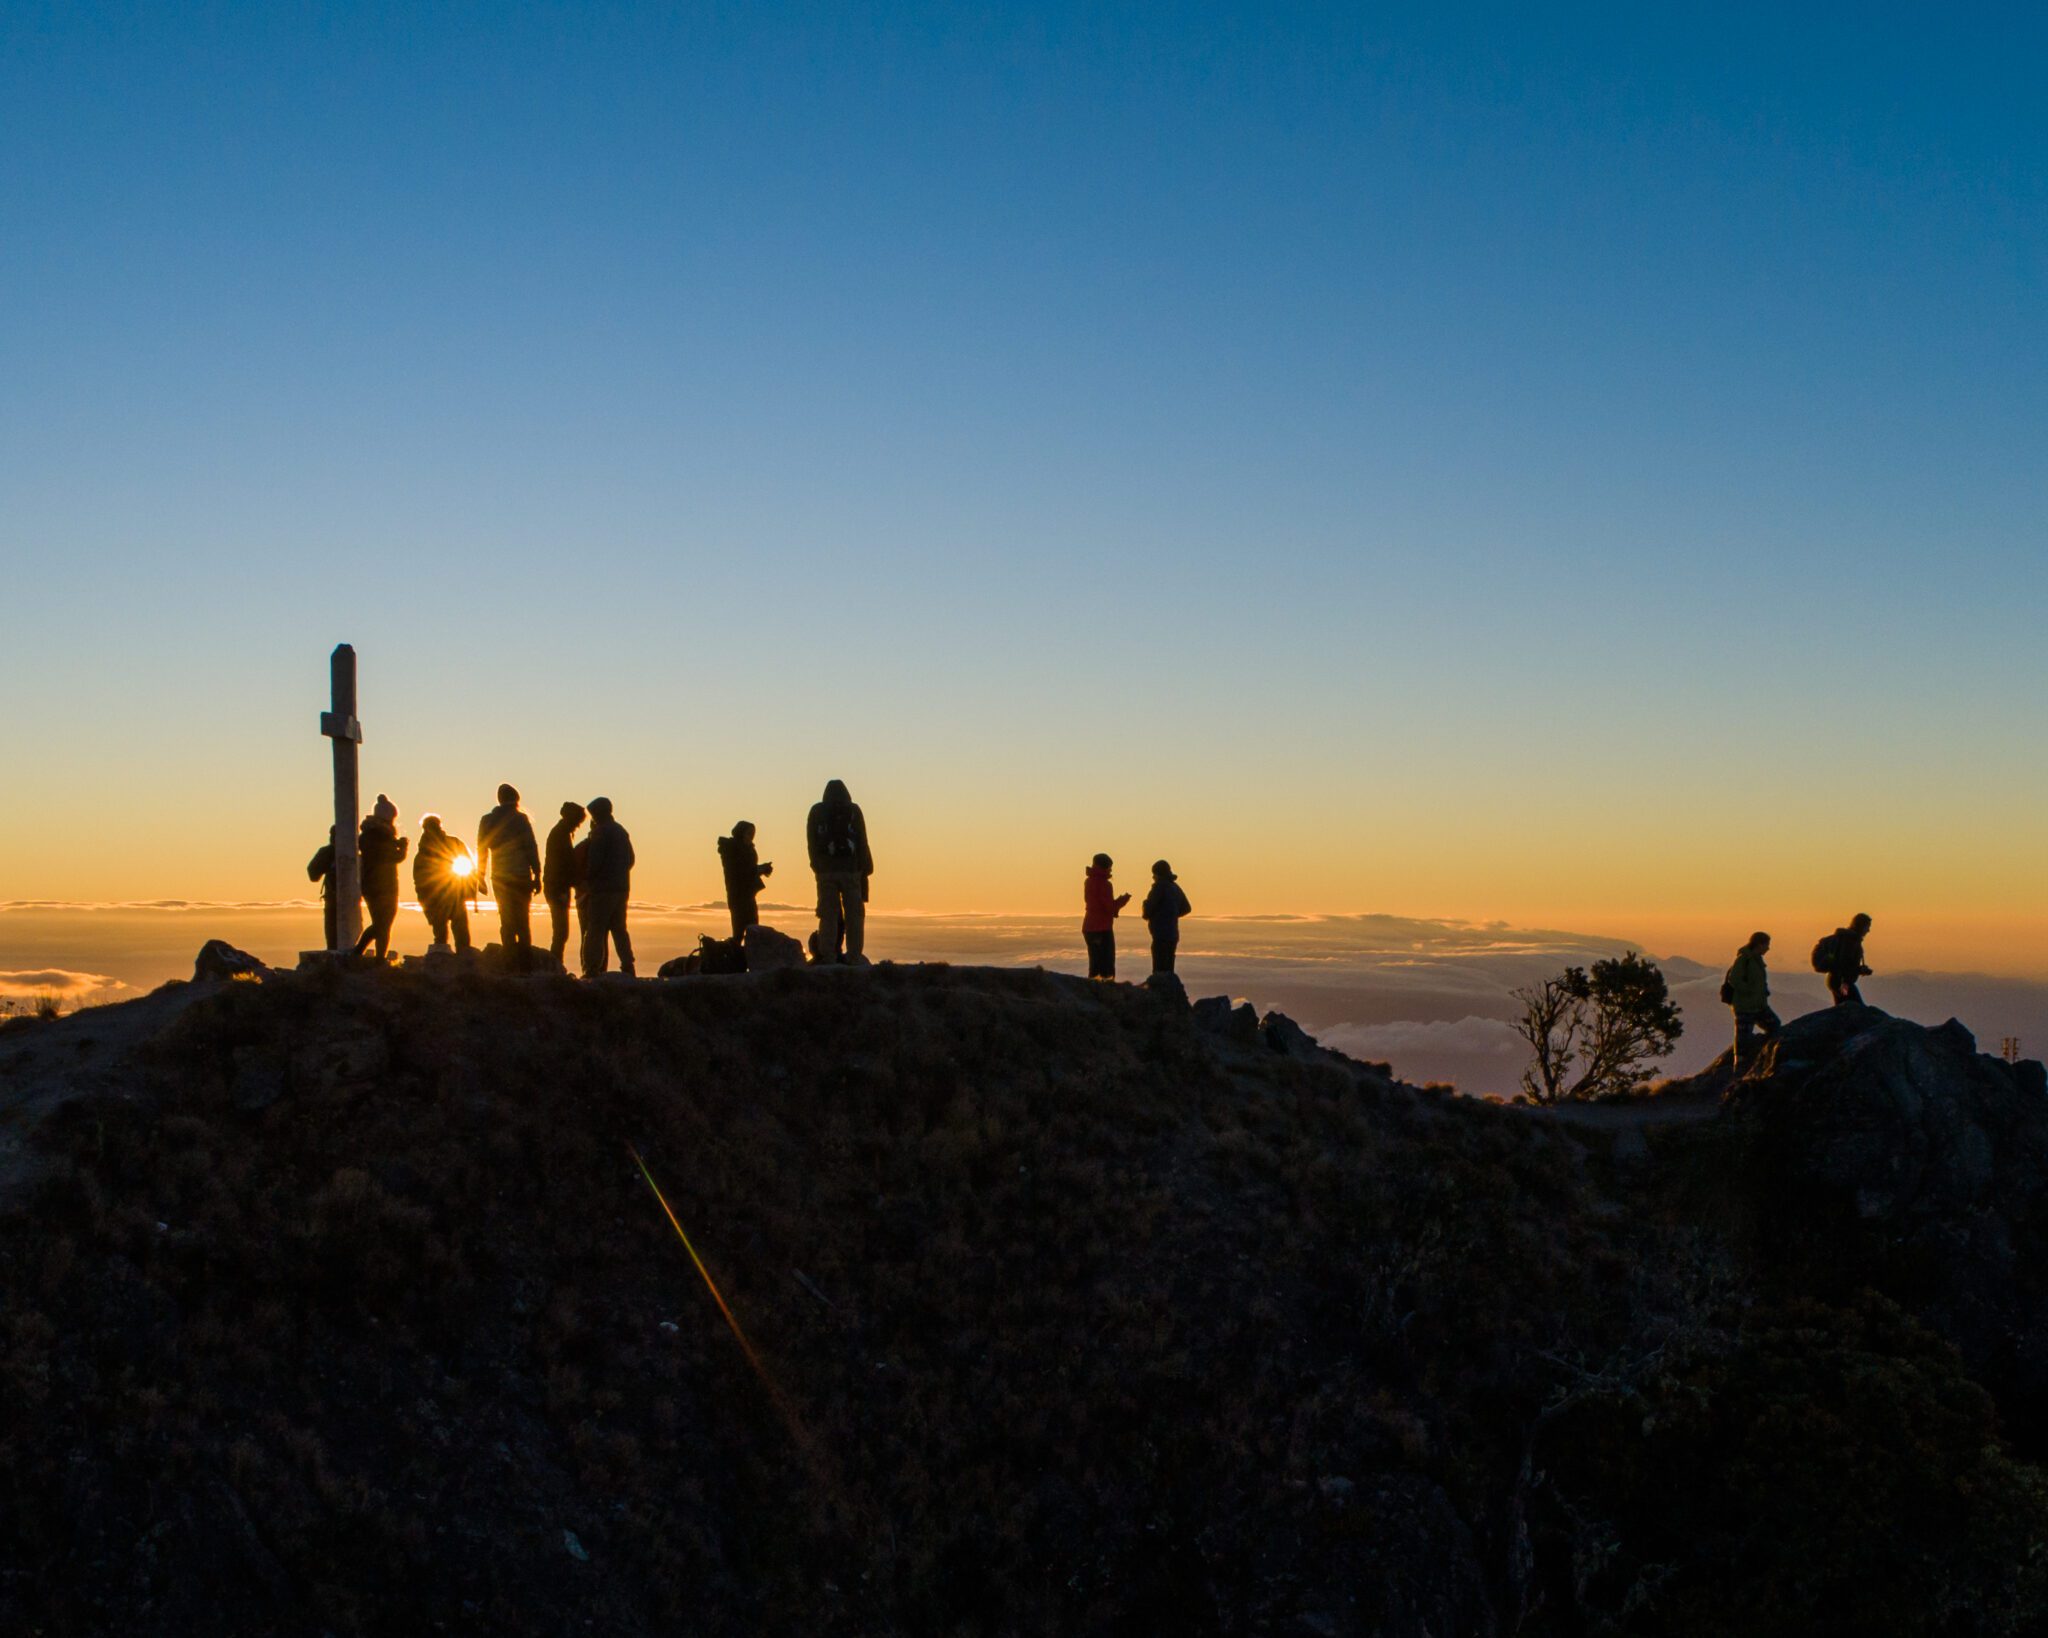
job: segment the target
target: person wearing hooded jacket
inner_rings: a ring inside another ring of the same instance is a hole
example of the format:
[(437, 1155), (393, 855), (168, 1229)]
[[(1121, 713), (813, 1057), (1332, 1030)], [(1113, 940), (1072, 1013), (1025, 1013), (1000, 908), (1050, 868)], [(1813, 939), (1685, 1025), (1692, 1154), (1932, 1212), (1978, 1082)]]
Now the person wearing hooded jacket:
[(1175, 971), (1180, 919), (1191, 914), (1191, 906), (1167, 860), (1158, 860), (1153, 867), (1153, 884), (1141, 908), (1141, 914), (1150, 931), (1153, 973), (1171, 975)]
[(719, 838), (717, 843), (724, 879), (727, 903), (735, 938), (743, 938), (746, 929), (759, 924), (758, 899), (767, 878), (773, 871), (773, 863), (761, 863), (755, 843), (756, 826), (744, 820), (735, 824), (730, 835)]
[(1738, 952), (1726, 974), (1722, 994), (1734, 1017), (1733, 1057), (1736, 1069), (1744, 1068), (1754, 1051), (1753, 1032), (1760, 1032), (1764, 1040), (1777, 1033), (1782, 1023), (1769, 1005), (1769, 984), (1765, 958), (1771, 946), (1770, 934), (1758, 930)]
[(1084, 875), (1084, 918), (1082, 931), (1088, 955), (1088, 978), (1113, 980), (1115, 976), (1115, 918), (1130, 901), (1130, 894), (1115, 895), (1111, 878), (1113, 862), (1106, 853), (1097, 853)]
[(1865, 962), (1864, 942), (1873, 925), (1868, 913), (1857, 913), (1847, 927), (1839, 928), (1816, 949), (1816, 968), (1823, 973), (1834, 1005), (1862, 1004), (1859, 983), (1861, 977), (1871, 976), (1872, 970)]
[(558, 964), (564, 960), (569, 934), (571, 896), (579, 885), (581, 861), (575, 840), (576, 831), (586, 816), (583, 805), (566, 800), (561, 806), (559, 820), (550, 830), (546, 839), (542, 876), (542, 892), (549, 909), (551, 934), (551, 954)]
[(414, 853), (412, 876), (416, 895), (430, 926), (434, 949), (447, 950), (452, 930), (454, 950), (460, 955), (472, 948), (464, 893), (471, 878), (456, 871), (467, 851), (457, 839), (447, 833), (438, 814), (423, 815), (418, 846)]
[(479, 821), (475, 858), (479, 875), (489, 878), (499, 915), (501, 943), (516, 964), (531, 947), (531, 899), (542, 887), (539, 850), (530, 820), (519, 808), (520, 793), (508, 783), (498, 787), (498, 804)]
[(607, 942), (616, 947), (622, 974), (635, 977), (634, 955), (626, 923), (631, 871), (636, 860), (628, 832), (614, 820), (611, 799), (598, 796), (587, 805), (592, 828), (587, 844), (582, 920), (582, 969), (586, 979), (606, 972), (608, 964)]
[(398, 810), (388, 797), (380, 793), (371, 815), (362, 821), (359, 834), (359, 849), (362, 896), (370, 911), (370, 922), (353, 951), (361, 957), (374, 942), (377, 959), (386, 959), (399, 899), (399, 864), (407, 857), (408, 841), (396, 833)]
[(809, 812), (806, 829), (810, 864), (817, 882), (819, 927), (818, 952), (836, 949), (843, 928), (845, 943), (844, 963), (863, 965), (865, 905), (874, 864), (861, 808), (853, 802), (845, 782), (835, 779), (827, 783), (821, 800)]

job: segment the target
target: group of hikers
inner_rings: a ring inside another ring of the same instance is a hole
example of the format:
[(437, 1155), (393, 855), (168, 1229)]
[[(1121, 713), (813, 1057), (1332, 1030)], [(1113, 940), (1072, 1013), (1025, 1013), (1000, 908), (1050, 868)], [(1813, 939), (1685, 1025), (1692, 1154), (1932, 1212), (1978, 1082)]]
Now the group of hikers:
[[(1734, 1015), (1734, 1059), (1738, 1069), (1748, 1062), (1761, 1042), (1778, 1031), (1782, 1023), (1768, 1003), (1770, 993), (1766, 959), (1772, 943), (1770, 933), (1758, 930), (1738, 952), (1721, 985), (1720, 997)], [(1847, 925), (1818, 940), (1810, 957), (1813, 969), (1824, 976), (1833, 1005), (1863, 1004), (1858, 981), (1873, 971), (1865, 962), (1864, 941), (1873, 924), (1870, 915), (1858, 912)]]
[[(411, 849), (413, 890), (432, 931), (434, 951), (458, 954), (471, 950), (468, 907), (487, 882), (498, 913), (501, 943), (515, 965), (524, 965), (532, 948), (531, 909), (536, 894), (548, 904), (553, 963), (564, 963), (574, 907), (581, 970), (586, 977), (605, 973), (615, 952), (622, 974), (635, 976), (635, 959), (627, 920), (634, 847), (607, 797), (563, 803), (543, 845), (538, 839), (515, 787), (503, 784), (495, 806), (479, 820), (473, 849), (447, 831), (439, 814), (423, 815), (417, 849)], [(816, 881), (819, 927), (810, 944), (813, 960), (862, 963), (866, 906), (874, 864), (863, 815), (842, 781), (832, 780), (806, 821), (810, 861)], [(386, 959), (399, 906), (400, 871), (411, 841), (398, 833), (399, 810), (381, 793), (357, 836), (361, 896), (370, 918), (352, 954)], [(741, 820), (718, 844), (735, 941), (759, 923), (758, 898), (774, 865), (759, 860), (753, 823)], [(338, 945), (335, 829), (308, 864), (307, 877), (321, 886), (327, 949)], [(587, 818), (589, 834), (577, 836)]]
[[(423, 815), (417, 849), (412, 850), (412, 882), (437, 950), (469, 951), (468, 902), (487, 880), (498, 912), (501, 942), (516, 963), (532, 948), (531, 903), (537, 894), (548, 904), (553, 962), (564, 962), (574, 906), (583, 975), (604, 974), (614, 951), (625, 976), (636, 973), (627, 915), (634, 850), (607, 797), (565, 803), (541, 845), (514, 786), (503, 784), (495, 806), (479, 820), (473, 850), (448, 832), (438, 814)], [(865, 920), (874, 866), (864, 815), (843, 781), (833, 779), (805, 821), (808, 856), (816, 887), (817, 928), (808, 942), (813, 963), (864, 964)], [(399, 874), (410, 840), (398, 833), (399, 810), (381, 793), (358, 835), (362, 895), (370, 919), (353, 953), (386, 959), (399, 904)], [(1739, 1067), (1782, 1025), (1769, 1003), (1768, 932), (1758, 931), (1738, 951), (1719, 994), (1734, 1015), (1734, 1057)], [(742, 820), (717, 842), (735, 944), (759, 923), (758, 900), (775, 866), (759, 858), (754, 823)], [(1116, 974), (1115, 922), (1132, 897), (1114, 891), (1111, 856), (1098, 852), (1084, 872), (1082, 930), (1090, 979), (1113, 980)], [(1149, 931), (1153, 975), (1174, 975), (1181, 920), (1193, 912), (1168, 860), (1152, 866), (1152, 886), (1139, 911)], [(1811, 966), (1824, 976), (1834, 1005), (1859, 1004), (1871, 916), (1862, 913), (1815, 944)], [(308, 865), (308, 878), (321, 884), (328, 949), (338, 941), (333, 830)]]

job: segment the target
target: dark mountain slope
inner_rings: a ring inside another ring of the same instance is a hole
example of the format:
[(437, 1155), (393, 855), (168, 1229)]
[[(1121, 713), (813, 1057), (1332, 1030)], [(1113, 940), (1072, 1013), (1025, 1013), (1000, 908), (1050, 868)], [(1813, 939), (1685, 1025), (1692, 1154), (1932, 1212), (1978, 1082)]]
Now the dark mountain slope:
[[(1712, 1156), (1677, 1133), (1645, 1162), (1615, 1156), (1610, 1135), (1404, 1088), (1362, 1067), (1216, 1040), (1164, 998), (1035, 973), (892, 968), (634, 985), (381, 973), (218, 985), (109, 1062), (35, 1134), (43, 1174), (0, 1221), (0, 1628), (54, 1632), (1064, 1632), (1509, 1633), (2027, 1632), (2042, 1620), (2040, 1477), (2000, 1449), (1993, 1406), (1946, 1345), (1882, 1299), (1846, 1289), (1814, 1302), (1743, 1260), (1744, 1239), (1666, 1209), (1673, 1166), (1699, 1189)], [(0, 1108), (26, 1107), (89, 1015), (0, 1040)], [(755, 1375), (633, 1164), (643, 1155), (760, 1355)]]

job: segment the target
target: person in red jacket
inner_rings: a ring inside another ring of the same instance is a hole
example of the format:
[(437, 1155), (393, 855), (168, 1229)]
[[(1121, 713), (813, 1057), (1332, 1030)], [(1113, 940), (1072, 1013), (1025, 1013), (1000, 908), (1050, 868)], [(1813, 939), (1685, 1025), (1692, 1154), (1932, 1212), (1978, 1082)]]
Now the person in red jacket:
[(1115, 978), (1115, 945), (1114, 924), (1116, 916), (1131, 901), (1128, 893), (1115, 897), (1111, 880), (1113, 862), (1107, 854), (1098, 853), (1085, 873), (1083, 934), (1088, 953), (1090, 979), (1110, 980)]

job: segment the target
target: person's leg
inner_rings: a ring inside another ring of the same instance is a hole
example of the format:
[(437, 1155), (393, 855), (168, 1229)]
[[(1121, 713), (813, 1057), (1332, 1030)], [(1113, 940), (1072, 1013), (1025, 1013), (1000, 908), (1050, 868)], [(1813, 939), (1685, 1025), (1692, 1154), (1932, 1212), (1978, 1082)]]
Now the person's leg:
[(1083, 934), (1088, 954), (1088, 978), (1093, 979), (1103, 979), (1113, 976), (1113, 956), (1109, 942), (1113, 935), (1100, 931), (1088, 931)]
[(1751, 1055), (1752, 1033), (1756, 1020), (1754, 1015), (1737, 1012), (1734, 1017), (1733, 1063), (1738, 1071), (1745, 1067)]
[(449, 916), (455, 950), (459, 954), (468, 952), (472, 946), (466, 904), (458, 897), (451, 902)]
[(370, 931), (374, 937), (377, 957), (381, 960), (388, 956), (391, 933), (395, 922), (398, 901), (395, 892), (389, 895), (382, 895), (370, 901), (371, 921)]
[(1177, 933), (1154, 935), (1152, 942), (1153, 973), (1169, 975), (1174, 974), (1177, 949)]
[(817, 913), (819, 921), (819, 952), (825, 959), (832, 959), (840, 938), (841, 920), (840, 894), (836, 881), (820, 875), (817, 879)]
[(323, 948), (330, 951), (334, 949), (337, 939), (337, 906), (332, 894), (323, 895), (322, 910), (324, 939)]
[(568, 894), (564, 893), (546, 895), (546, 900), (549, 912), (551, 940), (550, 948), (553, 959), (558, 963), (563, 960), (568, 938), (569, 912)]
[(422, 901), (422, 911), (429, 923), (432, 949), (442, 949), (448, 945), (450, 913), (446, 907), (431, 900)]
[(591, 978), (603, 973), (607, 965), (607, 937), (603, 906), (604, 894), (588, 892), (582, 897), (580, 910), (582, 931), (581, 964), (584, 977)]
[(612, 938), (618, 954), (621, 972), (628, 977), (636, 976), (634, 954), (627, 924), (628, 908), (628, 894), (620, 893), (617, 897), (617, 903), (611, 919)]
[(862, 882), (857, 876), (846, 880), (843, 888), (846, 946), (845, 959), (850, 963), (857, 963), (863, 958), (865, 907)]
[(1116, 973), (1116, 958), (1115, 931), (1112, 927), (1101, 935), (1103, 946), (1104, 978), (1114, 980)]

